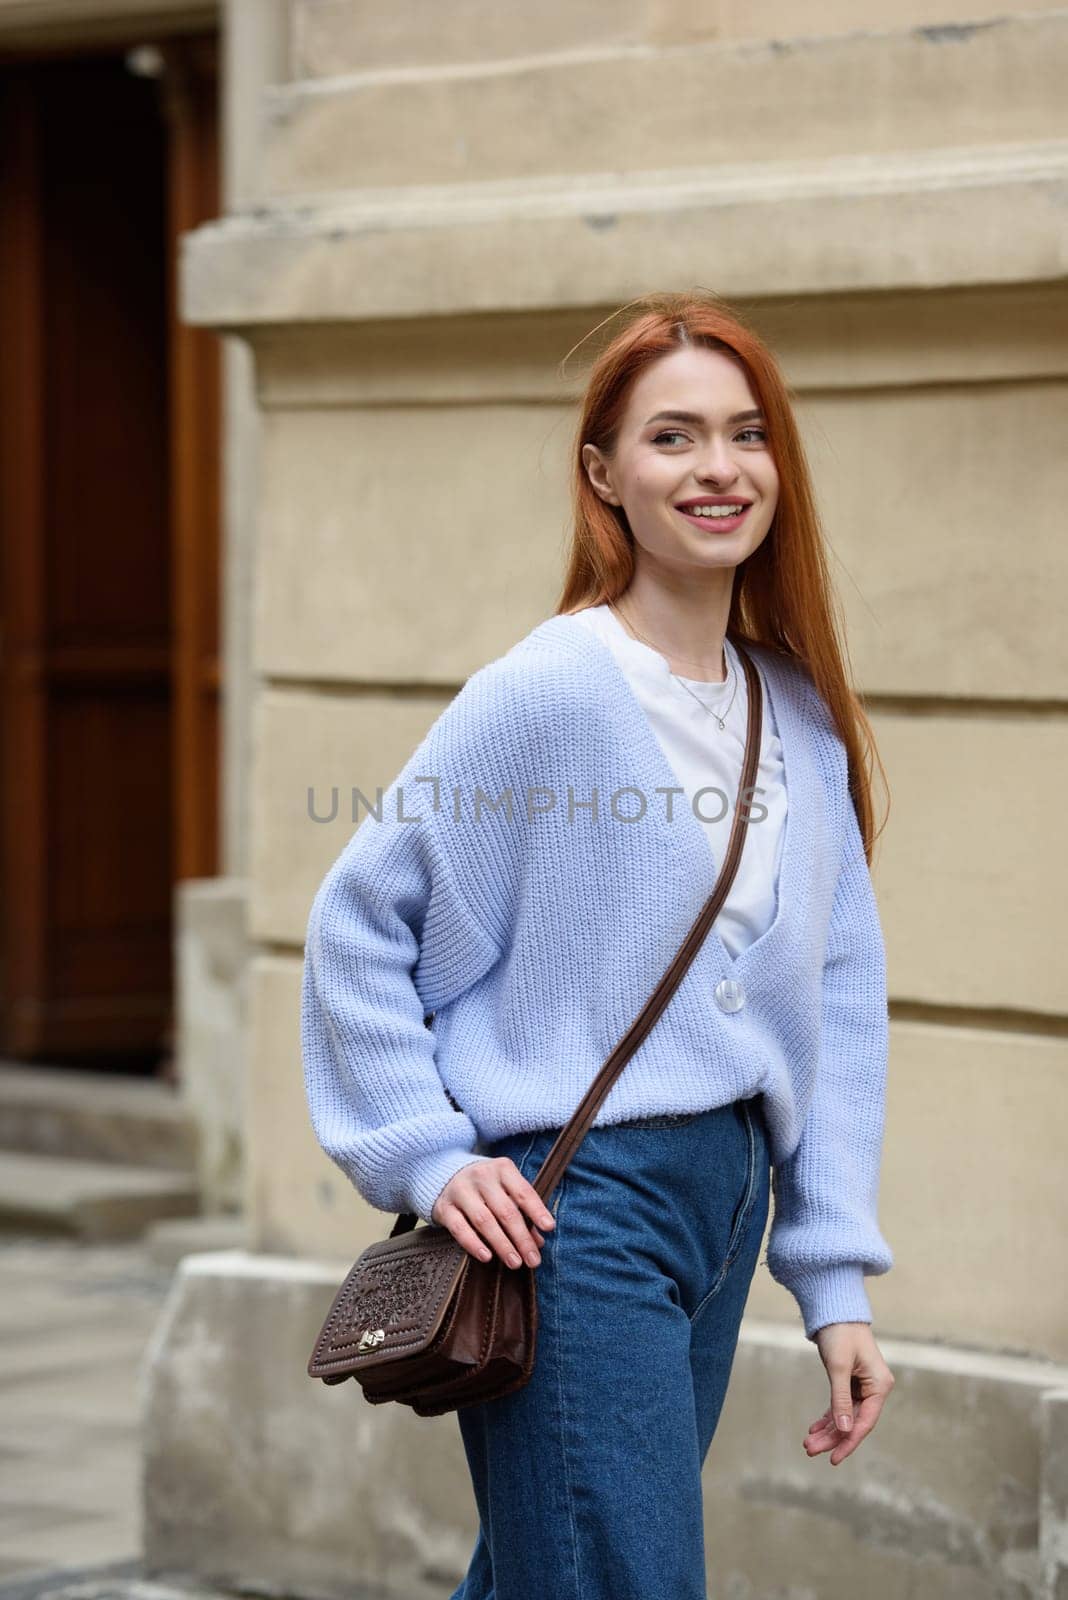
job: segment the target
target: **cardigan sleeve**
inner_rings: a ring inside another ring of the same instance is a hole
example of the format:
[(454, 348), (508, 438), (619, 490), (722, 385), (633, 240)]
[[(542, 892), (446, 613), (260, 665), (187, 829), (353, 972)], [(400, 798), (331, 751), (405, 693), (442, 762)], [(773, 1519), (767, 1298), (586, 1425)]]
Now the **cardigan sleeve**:
[(484, 667), (466, 682), (384, 794), (380, 818), (368, 813), (323, 879), (311, 905), (306, 934), (301, 1007), (301, 1040), (307, 1105), (318, 1142), (368, 1203), (384, 1211), (412, 1211), (428, 1222), (435, 1199), (456, 1170), (481, 1158), (476, 1127), (449, 1099), (435, 1059), (435, 1037), (424, 1021), (478, 981), (500, 957), (504, 933), (492, 887), (508, 875), (513, 849), (503, 813), (479, 824), (454, 820), (454, 788), (498, 794), (508, 766), (508, 707), (496, 676)]
[(823, 968), (820, 1048), (813, 1092), (798, 1144), (792, 1154), (773, 1168), (774, 1215), (766, 1257), (771, 1276), (790, 1291), (800, 1307), (807, 1339), (831, 1322), (873, 1321), (863, 1277), (885, 1273), (893, 1264), (892, 1252), (878, 1229), (877, 1210), (888, 1055), (888, 1018), (885, 951), (875, 895), (854, 807), (847, 797), (843, 850), (837, 877)]

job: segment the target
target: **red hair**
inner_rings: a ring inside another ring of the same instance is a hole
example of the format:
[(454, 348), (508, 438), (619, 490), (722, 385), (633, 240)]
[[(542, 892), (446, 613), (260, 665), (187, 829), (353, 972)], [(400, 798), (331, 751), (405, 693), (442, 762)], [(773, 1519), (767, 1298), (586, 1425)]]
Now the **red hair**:
[(611, 459), (633, 383), (652, 362), (681, 348), (709, 348), (739, 360), (765, 419), (768, 443), (779, 475), (778, 501), (772, 523), (761, 545), (736, 567), (726, 633), (733, 640), (757, 644), (791, 657), (804, 671), (820, 695), (845, 746), (848, 760), (849, 788), (870, 867), (875, 837), (871, 792), (871, 764), (877, 762), (885, 788), (886, 776), (868, 717), (846, 671), (847, 654), (839, 604), (829, 576), (826, 549), (811, 478), (788, 387), (773, 354), (740, 314), (708, 290), (646, 295), (630, 304), (631, 318), (598, 355), (589, 377), (574, 442), (572, 469), (573, 528), (565, 578), (555, 615), (615, 599), (627, 589), (635, 569), (633, 538), (621, 509), (606, 504), (593, 488), (582, 460), (582, 446), (589, 442)]

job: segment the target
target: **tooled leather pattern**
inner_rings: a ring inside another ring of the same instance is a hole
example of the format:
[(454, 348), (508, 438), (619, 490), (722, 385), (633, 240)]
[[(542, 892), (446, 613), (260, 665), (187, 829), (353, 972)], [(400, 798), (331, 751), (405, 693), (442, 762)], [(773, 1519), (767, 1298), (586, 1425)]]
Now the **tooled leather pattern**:
[(340, 1320), (341, 1326), (355, 1329), (386, 1328), (410, 1315), (420, 1307), (430, 1289), (434, 1270), (433, 1264), (424, 1259), (400, 1260), (388, 1259), (380, 1263), (370, 1263), (361, 1274)]

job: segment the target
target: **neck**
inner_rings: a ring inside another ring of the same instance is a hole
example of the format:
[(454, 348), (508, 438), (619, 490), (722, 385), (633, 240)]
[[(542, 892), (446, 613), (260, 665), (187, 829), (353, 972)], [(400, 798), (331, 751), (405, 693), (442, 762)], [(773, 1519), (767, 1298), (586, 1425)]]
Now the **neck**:
[(615, 597), (616, 613), (632, 631), (665, 655), (672, 673), (711, 682), (723, 682), (726, 676), (724, 644), (734, 570), (724, 570), (722, 576), (727, 582), (705, 590), (689, 581), (677, 586), (637, 573), (625, 591)]

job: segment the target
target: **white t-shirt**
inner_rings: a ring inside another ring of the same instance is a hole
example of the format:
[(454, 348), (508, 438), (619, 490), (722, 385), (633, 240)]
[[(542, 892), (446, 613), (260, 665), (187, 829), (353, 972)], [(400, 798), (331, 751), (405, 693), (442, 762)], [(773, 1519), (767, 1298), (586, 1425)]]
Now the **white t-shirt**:
[[(610, 606), (602, 603), (573, 614), (611, 648), (685, 793), (675, 797), (675, 806), (689, 806), (705, 829), (717, 869), (724, 859), (733, 819), (745, 747), (748, 697), (744, 667), (730, 639), (725, 641), (728, 675), (724, 684), (684, 678), (678, 683), (662, 653), (630, 636)], [(733, 958), (770, 927), (776, 912), (779, 868), (787, 804), (781, 745), (763, 672), (764, 691), (761, 747), (754, 799), (768, 811), (766, 816), (752, 822), (732, 886), (716, 920), (716, 930)], [(708, 706), (726, 721), (724, 729), (703, 707)], [(703, 789), (717, 790), (700, 795), (694, 809), (693, 798)]]

